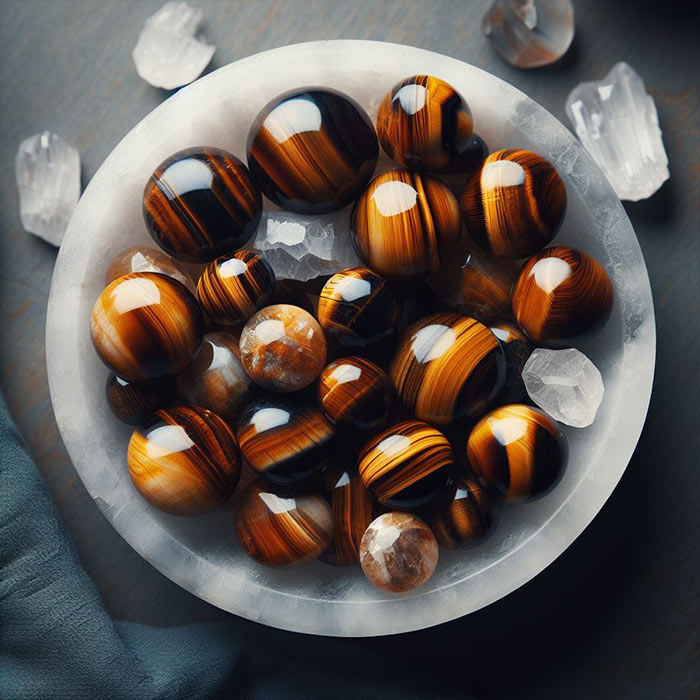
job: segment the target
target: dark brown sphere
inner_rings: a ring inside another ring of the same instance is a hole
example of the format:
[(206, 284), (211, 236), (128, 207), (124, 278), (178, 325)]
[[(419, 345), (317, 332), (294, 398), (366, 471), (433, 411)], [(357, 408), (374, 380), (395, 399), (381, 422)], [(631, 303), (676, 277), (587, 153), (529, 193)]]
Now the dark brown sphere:
[(522, 377), (523, 368), (534, 348), (531, 342), (514, 320), (506, 318), (488, 320), (487, 325), (499, 341), (504, 352), (506, 363), (506, 377), (503, 389), (495, 399), (495, 403), (516, 403), (527, 399), (528, 395)]
[(188, 288), (192, 293), (196, 293), (196, 284), (189, 271), (168, 255), (159, 249), (143, 246), (133, 246), (122, 251), (113, 258), (107, 268), (105, 275), (105, 285), (108, 285), (117, 278), (134, 272), (155, 272), (172, 277)]
[(154, 412), (175, 402), (177, 395), (176, 383), (172, 378), (168, 377), (162, 379), (139, 382), (130, 382), (111, 373), (107, 381), (106, 388), (107, 404), (114, 415), (123, 422), (132, 425), (139, 425)]

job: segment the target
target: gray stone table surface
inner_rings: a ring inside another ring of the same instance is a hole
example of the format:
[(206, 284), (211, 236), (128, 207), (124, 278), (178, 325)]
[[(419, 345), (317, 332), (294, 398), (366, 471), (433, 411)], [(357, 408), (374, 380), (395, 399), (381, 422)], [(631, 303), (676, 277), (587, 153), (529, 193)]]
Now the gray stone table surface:
[[(658, 335), (658, 353), (654, 391), (646, 427), (627, 472), (601, 513), (583, 534), (550, 568), (511, 596), (471, 616), (419, 633), (367, 640), (328, 640), (327, 653), (340, 656), (347, 645), (362, 645), (482, 697), (591, 698), (685, 698), (700, 690), (699, 448), (700, 396), (699, 112), (698, 2), (576, 1), (577, 33), (570, 51), (557, 65), (525, 73), (503, 63), (481, 35), (480, 20), (489, 3), (480, 0), (419, 2), (268, 0), (225, 2), (191, 1), (205, 11), (205, 36), (218, 47), (209, 71), (257, 51), (296, 42), (326, 38), (363, 38), (401, 42), (445, 53), (483, 68), (516, 85), (563, 121), (566, 93), (580, 81), (600, 78), (618, 60), (626, 60), (640, 73), (656, 101), (670, 162), (671, 180), (649, 201), (625, 205), (643, 248), (654, 293)], [(61, 512), (87, 570), (94, 579), (112, 616), (163, 626), (225, 618), (254, 635), (304, 652), (304, 637), (267, 629), (221, 612), (178, 588), (145, 563), (112, 529), (86, 493), (65, 452), (53, 418), (47, 387), (44, 345), (45, 311), (56, 250), (22, 231), (14, 182), (14, 155), (20, 139), (44, 129), (53, 129), (81, 151), (85, 185), (115, 145), (136, 123), (168, 95), (138, 79), (130, 54), (144, 21), (162, 2), (9, 1), (0, 2), (0, 147), (2, 188), (0, 194), (0, 381), (13, 414)]]

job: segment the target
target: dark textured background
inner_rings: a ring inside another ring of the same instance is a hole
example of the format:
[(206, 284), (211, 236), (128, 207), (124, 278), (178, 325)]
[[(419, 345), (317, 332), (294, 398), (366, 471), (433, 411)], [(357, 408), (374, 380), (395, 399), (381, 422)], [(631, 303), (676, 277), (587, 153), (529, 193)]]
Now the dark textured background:
[[(218, 47), (210, 70), (263, 49), (320, 38), (364, 38), (400, 42), (438, 51), (477, 65), (516, 85), (567, 124), (563, 106), (568, 91), (580, 81), (600, 78), (617, 61), (626, 60), (640, 73), (657, 104), (672, 177), (649, 201), (625, 205), (644, 251), (654, 293), (659, 343), (655, 383), (647, 424), (628, 470), (604, 509), (579, 539), (545, 572), (506, 599), (466, 618), (418, 633), (366, 640), (327, 640), (327, 654), (339, 662), (346, 648), (360, 644), (463, 690), (487, 697), (588, 698), (687, 698), (700, 692), (700, 558), (698, 550), (700, 519), (699, 403), (700, 393), (699, 114), (698, 75), (699, 3), (576, 1), (577, 31), (571, 50), (557, 65), (529, 72), (515, 70), (497, 58), (481, 35), (480, 20), (489, 3), (475, 0), (422, 2), (263, 0), (251, 2), (191, 2), (205, 11), (205, 36)], [(114, 532), (87, 494), (64, 451), (51, 411), (45, 369), (44, 338), (45, 310), (56, 250), (22, 231), (14, 178), (14, 155), (20, 139), (44, 129), (53, 129), (81, 151), (84, 185), (125, 133), (168, 95), (138, 79), (130, 54), (145, 19), (165, 1), (0, 1), (1, 234), (0, 239), (0, 380), (9, 405), (72, 536), (113, 617), (164, 626), (202, 620), (227, 619), (248, 635), (303, 655), (310, 638), (271, 630), (223, 613), (178, 588), (147, 564)]]

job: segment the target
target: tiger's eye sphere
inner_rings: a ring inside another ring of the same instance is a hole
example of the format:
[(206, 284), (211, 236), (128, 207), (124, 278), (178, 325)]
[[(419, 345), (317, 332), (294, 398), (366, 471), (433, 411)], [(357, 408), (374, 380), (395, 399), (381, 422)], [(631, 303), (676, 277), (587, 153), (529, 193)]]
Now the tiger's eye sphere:
[(321, 292), (318, 305), (318, 320), (328, 337), (340, 345), (349, 348), (362, 348), (374, 346), (392, 337), (399, 315), (399, 307), (395, 296), (387, 280), (366, 268), (353, 268), (336, 273), (326, 283)]
[(247, 150), (249, 168), (268, 199), (286, 210), (306, 214), (322, 214), (340, 209), (354, 200), (372, 176), (378, 157), (378, 143), (371, 121), (359, 105), (352, 99), (338, 92), (326, 89), (313, 89), (287, 93), (270, 102), (257, 117), (249, 133)]
[(558, 480), (565, 466), (567, 455), (565, 439), (555, 423), (542, 411), (525, 405), (511, 404), (496, 409), (482, 418), (471, 431), (467, 443), (467, 456), (472, 470), (476, 477), (501, 500), (511, 503), (521, 502), (544, 493)]
[(418, 517), (410, 513), (391, 512), (381, 515), (372, 522), (362, 537), (360, 549), (360, 559), (363, 571), (370, 582), (377, 587), (390, 592), (403, 592), (420, 586), (431, 577), (437, 565), (439, 549), (436, 539), (430, 528)]
[(422, 421), (409, 420), (393, 425), (367, 442), (359, 454), (358, 472), (364, 486), (378, 502), (388, 507), (400, 510), (417, 508), (433, 501), (445, 488), (454, 459), (451, 447), (446, 437), (436, 429)]
[(407, 330), (397, 348), (389, 373), (405, 408), (417, 418), (439, 425), (448, 425), (466, 416), (475, 417), (483, 413), (501, 390), (505, 380), (506, 366), (504, 352), (494, 334), (485, 326), (472, 318), (453, 313), (439, 313), (421, 319)]
[(191, 262), (207, 262), (222, 254), (238, 249), (247, 242), (255, 231), (262, 213), (262, 198), (245, 165), (233, 155), (219, 148), (192, 148), (177, 152), (158, 166), (145, 187), (143, 198), (143, 213), (147, 228), (158, 245), (175, 258)]
[(526, 399), (528, 395), (522, 377), (523, 368), (534, 348), (531, 342), (515, 322), (507, 319), (495, 319), (488, 322), (488, 326), (500, 342), (504, 352), (506, 363), (506, 377), (503, 389), (497, 398), (499, 403), (515, 403)]
[(116, 279), (101, 293), (94, 305), (91, 316), (91, 337), (98, 356), (113, 371), (121, 377), (130, 381), (139, 381), (177, 374), (189, 365), (200, 346), (203, 334), (203, 316), (194, 296), (178, 281), (158, 273), (143, 272), (130, 274)]
[(462, 209), (467, 230), (477, 243), (494, 255), (511, 258), (523, 258), (533, 254), (549, 243), (557, 233), (563, 221), (566, 209), (567, 198), (565, 185), (555, 168), (546, 160), (537, 154), (526, 150), (506, 149), (494, 153), (487, 157), (480, 169), (469, 178), (462, 193)]
[(371, 269), (388, 278), (404, 278), (437, 272), (461, 236), (463, 227), (458, 202), (447, 186), (432, 177), (402, 170), (392, 170), (376, 177), (358, 199), (351, 214), (351, 227), (354, 244), (359, 256)]
[(222, 505), (232, 494), (238, 482), (241, 469), (240, 454), (235, 437), (223, 420), (210, 411), (202, 408), (181, 406), (157, 411), (143, 427), (136, 428), (129, 442), (127, 458), (130, 475), (136, 488), (151, 505), (173, 515), (192, 516), (205, 514)]
[(107, 381), (106, 388), (107, 404), (112, 412), (120, 421), (132, 425), (139, 425), (154, 412), (175, 402), (177, 395), (176, 383), (170, 378), (138, 382), (130, 382), (111, 373)]
[(336, 360), (327, 365), (321, 373), (318, 389), (318, 394), (321, 407), (328, 418), (337, 425), (352, 427), (361, 430), (374, 430), (383, 427), (390, 415), (393, 405), (394, 388), (388, 376), (379, 366), (367, 359), (355, 356), (351, 356)]
[(251, 483), (237, 495), (234, 504), (233, 518), (236, 535), (245, 553), (260, 564), (275, 568), (290, 568), (300, 566), (316, 558), (326, 549), (333, 535), (333, 519), (330, 508), (322, 496), (309, 493), (293, 494), (278, 490), (260, 478)]
[(239, 419), (236, 432), (241, 451), (245, 460), (253, 470), (273, 483), (284, 485), (298, 483), (321, 471), (323, 467), (334, 438), (334, 428), (319, 409), (302, 401), (276, 395), (266, 395), (253, 400), (244, 410)]
[(179, 265), (175, 260), (160, 250), (144, 246), (133, 246), (121, 252), (112, 259), (105, 273), (105, 285), (108, 285), (117, 278), (135, 272), (153, 272), (163, 274), (175, 279), (187, 287), (190, 292), (196, 294), (196, 285), (190, 273)]
[(214, 322), (225, 325), (248, 321), (255, 311), (269, 302), (275, 292), (276, 280), (273, 270), (267, 260), (252, 251), (244, 250), (218, 258), (210, 263), (202, 273), (197, 285), (198, 297), (203, 310)]
[(613, 290), (611, 281), (606, 271), (595, 258), (580, 250), (566, 247), (553, 247), (542, 251), (528, 260), (523, 267), (513, 289), (512, 306), (517, 322), (532, 340), (540, 344), (556, 346), (568, 346), (571, 339), (584, 333), (597, 331), (606, 321), (611, 311), (613, 300)]
[(287, 392), (299, 390), (310, 384), (320, 373), (326, 361), (326, 341), (322, 329), (312, 315), (299, 307), (287, 304), (277, 304), (263, 308), (252, 316), (243, 329), (240, 339), (241, 362), (249, 376), (260, 386), (270, 391)]
[(436, 77), (425, 75), (416, 75), (399, 82), (387, 93), (380, 106), (377, 118), (377, 133), (382, 147), (391, 158), (400, 165), (414, 170), (435, 170), (444, 168), (457, 162), (469, 145), (473, 128), (473, 119), (467, 103), (450, 84)]

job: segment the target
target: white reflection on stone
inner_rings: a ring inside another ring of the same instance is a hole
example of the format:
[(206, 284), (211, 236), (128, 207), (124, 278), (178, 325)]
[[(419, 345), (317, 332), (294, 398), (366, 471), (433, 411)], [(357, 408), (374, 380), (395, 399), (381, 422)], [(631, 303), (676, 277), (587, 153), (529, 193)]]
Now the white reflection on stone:
[(127, 313), (136, 309), (160, 303), (161, 299), (160, 291), (158, 287), (152, 280), (144, 278), (133, 278), (124, 281), (119, 284), (113, 289), (111, 294), (112, 300), (116, 309), (119, 314)]
[(175, 453), (190, 449), (194, 444), (183, 427), (175, 425), (165, 425), (154, 429), (149, 433), (146, 448), (147, 454), (151, 459), (155, 459)]
[(536, 284), (546, 293), (550, 293), (556, 289), (561, 283), (571, 276), (572, 272), (570, 265), (565, 261), (559, 258), (553, 257), (547, 257), (537, 262), (530, 271), (529, 276), (534, 276)]
[(411, 349), (417, 361), (420, 363), (428, 362), (441, 356), (451, 348), (456, 339), (455, 333), (450, 327), (439, 324), (431, 324), (423, 328), (416, 332), (412, 339)]
[(390, 217), (398, 215), (408, 211), (416, 205), (418, 194), (414, 187), (406, 183), (398, 181), (389, 181), (379, 185), (374, 191), (372, 197), (379, 212), (386, 217)]
[(334, 369), (330, 377), (335, 380), (337, 384), (341, 384), (357, 380), (361, 375), (361, 368), (350, 364), (343, 364)]

